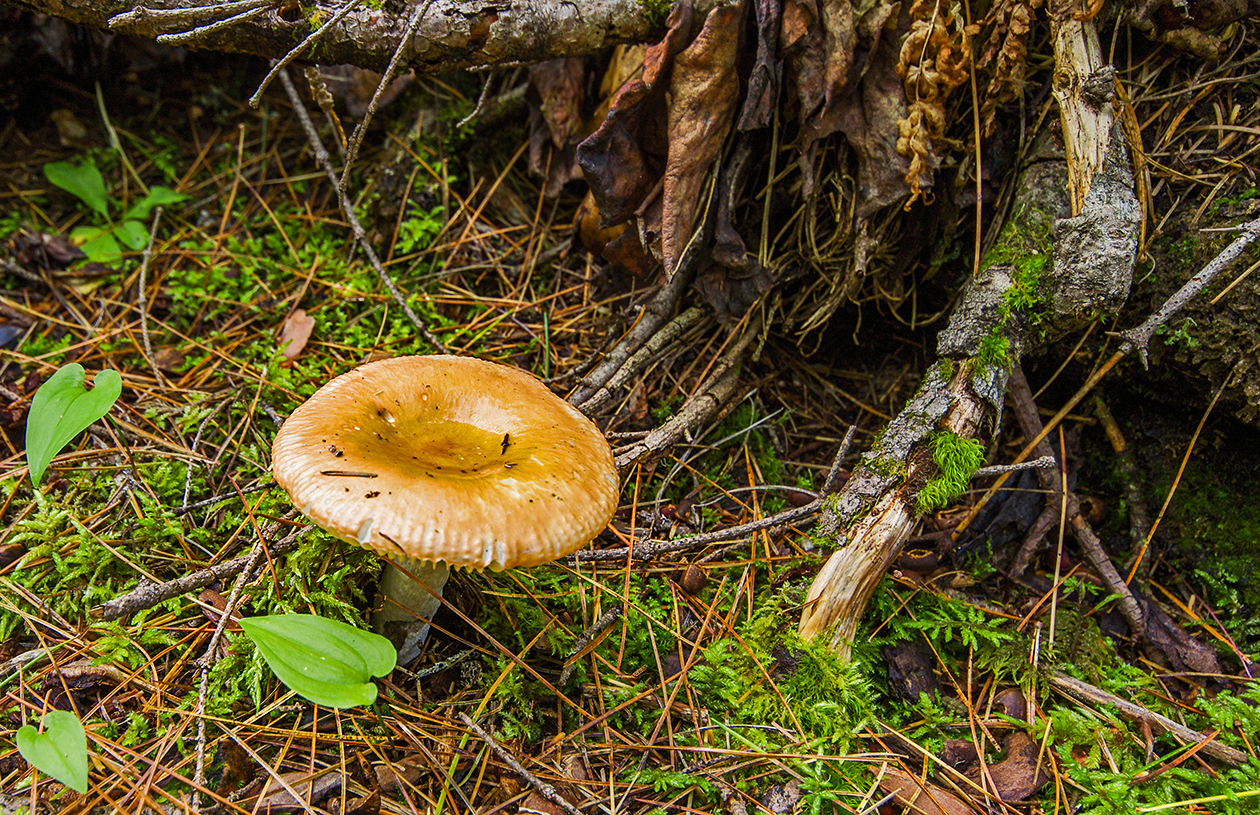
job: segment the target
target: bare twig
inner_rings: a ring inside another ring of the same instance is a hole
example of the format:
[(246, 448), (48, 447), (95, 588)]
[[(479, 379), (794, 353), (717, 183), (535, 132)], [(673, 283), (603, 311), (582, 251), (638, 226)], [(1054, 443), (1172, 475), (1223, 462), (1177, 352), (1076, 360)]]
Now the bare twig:
[(111, 16), (107, 22), (107, 27), (111, 29), (143, 23), (155, 23), (172, 28), (192, 24), (225, 14), (235, 15), (247, 9), (265, 8), (275, 5), (278, 0), (235, 0), (235, 2), (215, 3), (203, 6), (192, 6), (181, 8), (151, 8), (142, 6)]
[[(203, 588), (214, 581), (239, 574), (250, 563), (251, 553), (161, 584), (144, 583), (130, 592), (93, 609), (93, 616), (105, 620), (115, 620), (156, 605), (174, 597)], [(296, 530), (269, 547), (268, 551), (274, 556), (285, 554), (297, 548), (301, 537), (313, 527), (308, 525)]]
[[(185, 504), (172, 511), (175, 516), (182, 516), (196, 510), (214, 505), (229, 500), (237, 499), (242, 495), (262, 491), (276, 486), (276, 482), (270, 480), (263, 483), (243, 488), (233, 492), (210, 497), (191, 504)], [(191, 474), (191, 464), (188, 472)]]
[[(258, 108), (262, 95), (273, 80), (309, 45), (324, 35), (359, 5), (360, 0), (348, 0), (345, 4), (322, 25), (306, 37), (281, 58), (274, 63), (272, 67), (248, 102), (251, 107)], [(294, 101), (294, 106), (298, 108), (298, 103)]]
[[(444, 344), (430, 332), (425, 323), (412, 310), (405, 297), (392, 278), (386, 271), (370, 242), (354, 210), (353, 204), (345, 194), (337, 195), (343, 215), (349, 224), (353, 235), (382, 282), (418, 332), (435, 348), (440, 350), (445, 348)], [(336, 189), (339, 183), (329, 155), (287, 71), (281, 70), (278, 74), (303, 129), (307, 136), (316, 160)]]
[(664, 349), (673, 342), (679, 339), (705, 315), (702, 309), (693, 307), (680, 314), (651, 336), (590, 398), (582, 403), (581, 409), (588, 414), (596, 413), (611, 401), (616, 391), (628, 383), (653, 361), (659, 359)]
[[(663, 554), (678, 552), (702, 547), (711, 543), (732, 540), (765, 529), (797, 523), (812, 516), (822, 508), (824, 499), (820, 498), (802, 507), (792, 508), (758, 520), (704, 533), (667, 540), (653, 540), (637, 543), (633, 548), (632, 556), (637, 560), (649, 560)], [(572, 556), (574, 562), (622, 560), (631, 555), (631, 550), (625, 546), (612, 549), (579, 551)]]
[(584, 815), (580, 811), (558, 793), (554, 787), (538, 778), (523, 767), (515, 757), (498, 743), (491, 735), (461, 711), (458, 716), (464, 724), (486, 743), (497, 756), (542, 796), (571, 815)]
[[(1145, 611), (1118, 572), (1089, 523), (1080, 513), (1079, 501), (1074, 493), (1068, 491), (1066, 497), (1066, 517), (1073, 529), (1073, 533), (1090, 563), (1110, 592), (1117, 595), (1120, 610), (1136, 636), (1144, 637), (1146, 632)], [(1041, 423), (1031, 391), (1021, 366), (1016, 365), (1011, 374), (1008, 385), (1017, 419), (1025, 435), (1031, 437), (1039, 435)], [(1047, 469), (1038, 471), (1038, 477), (1043, 487), (1058, 495), (1067, 488), (1056, 469)], [(1035, 449), (1041, 457), (1054, 459), (1050, 446), (1043, 438)]]
[(663, 424), (616, 456), (616, 464), (621, 471), (669, 447), (688, 432), (700, 426), (730, 399), (738, 384), (741, 365), (755, 342), (761, 338), (762, 321), (759, 316), (750, 320), (737, 340), (730, 345), (713, 366), (707, 378), (676, 414)]
[(1154, 332), (1198, 294), (1238, 256), (1260, 236), (1260, 218), (1240, 226), (1241, 234), (1180, 289), (1166, 300), (1164, 304), (1141, 325), (1118, 334), (1122, 341), (1121, 352), (1126, 354), (1136, 349), (1144, 368), (1148, 367), (1148, 347)]
[(690, 284), (690, 275), (679, 272), (644, 306), (641, 318), (603, 358), (591, 372), (579, 381), (579, 385), (569, 397), (569, 402), (581, 410), (600, 388), (606, 384), (628, 358), (653, 336), (667, 321)]
[(361, 122), (355, 128), (346, 151), (346, 157), (338, 188), (339, 197), (347, 195), (349, 177), (355, 160), (370, 123), (379, 105), (379, 101), (391, 83), (405, 49), (409, 45), (422, 18), (433, 0), (425, 0), (421, 3), (417, 3), (413, 9), (403, 35), (393, 53), (385, 71), (383, 72)]
[(973, 478), (989, 477), (1030, 469), (1050, 469), (1056, 466), (1057, 460), (1051, 455), (1045, 455), (1031, 461), (1004, 465), (995, 465), (979, 469), (973, 474)]
[(230, 17), (185, 31), (158, 35), (155, 39), (160, 43), (171, 45), (176, 45), (191, 42), (225, 28), (241, 23), (259, 16), (268, 11), (268, 6), (252, 8)]
[[(1108, 706), (1130, 721), (1147, 724), (1153, 729), (1168, 733), (1186, 744), (1197, 744), (1205, 740), (1204, 735), (1155, 712), (1059, 672), (1052, 672), (1049, 676), (1051, 685), (1063, 692), (1080, 700)], [(1202, 753), (1212, 758), (1238, 766), (1248, 762), (1251, 758), (1241, 751), (1215, 741), (1211, 741), (1200, 749)]]

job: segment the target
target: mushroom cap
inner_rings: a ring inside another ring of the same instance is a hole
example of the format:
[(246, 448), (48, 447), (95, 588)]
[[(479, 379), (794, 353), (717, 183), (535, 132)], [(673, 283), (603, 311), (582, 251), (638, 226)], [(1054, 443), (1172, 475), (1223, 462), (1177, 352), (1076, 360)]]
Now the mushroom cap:
[(610, 447), (596, 425), (529, 374), (510, 366), (464, 357), (437, 355), (402, 357), (365, 364), (327, 383), (285, 421), (272, 444), (272, 474), (304, 514), (335, 536), (393, 557), (409, 557), (462, 567), (498, 569), (547, 563), (581, 548), (606, 527), (618, 504), (619, 480)]

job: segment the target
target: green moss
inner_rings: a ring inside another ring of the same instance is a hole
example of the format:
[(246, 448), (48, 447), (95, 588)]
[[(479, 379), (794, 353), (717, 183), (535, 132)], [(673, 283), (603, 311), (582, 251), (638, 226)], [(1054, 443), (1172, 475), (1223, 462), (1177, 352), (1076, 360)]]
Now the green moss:
[(999, 367), (1007, 368), (1010, 364), (1010, 339), (996, 327), (982, 341), (975, 357), (976, 363), (984, 369)]
[(638, 0), (639, 4), (648, 20), (650, 24), (653, 28), (664, 28), (672, 5), (668, 0)]
[(940, 471), (922, 487), (917, 498), (916, 508), (919, 513), (926, 513), (943, 507), (967, 489), (973, 474), (984, 461), (984, 445), (978, 440), (964, 438), (952, 432), (945, 431), (934, 434), (930, 440), (934, 462)]
[(981, 264), (982, 269), (1000, 263), (1011, 265), (1016, 268), (1040, 273), (1045, 267), (1052, 255), (1052, 237), (1051, 228), (1054, 221), (1053, 217), (1038, 210), (1026, 209), (1010, 219), (1003, 229), (994, 245), (986, 255)]
[(705, 649), (703, 661), (688, 672), (688, 680), (712, 714), (719, 714), (729, 723), (794, 728), (798, 722), (806, 738), (842, 752), (873, 715), (873, 695), (865, 677), (865, 668), (857, 661), (844, 663), (824, 643), (801, 640), (793, 628), (783, 625), (784, 607), (798, 602), (792, 591), (782, 592), (764, 604), (741, 630), (739, 638), (722, 639)]

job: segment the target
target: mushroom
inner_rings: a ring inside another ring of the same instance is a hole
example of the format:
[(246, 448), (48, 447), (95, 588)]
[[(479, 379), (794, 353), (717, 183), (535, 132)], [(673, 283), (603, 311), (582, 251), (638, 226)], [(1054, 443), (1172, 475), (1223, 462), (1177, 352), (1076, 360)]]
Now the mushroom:
[(451, 567), (494, 570), (547, 563), (583, 547), (607, 525), (617, 505), (619, 481), (610, 446), (592, 422), (529, 374), (508, 366), (470, 358), (438, 355), (402, 357), (365, 364), (327, 383), (284, 422), (273, 443), (271, 470), (302, 513), (336, 537), (379, 552), (390, 559), (378, 590), (384, 606), (373, 615), (373, 628), (398, 645), (400, 665), (417, 656)]

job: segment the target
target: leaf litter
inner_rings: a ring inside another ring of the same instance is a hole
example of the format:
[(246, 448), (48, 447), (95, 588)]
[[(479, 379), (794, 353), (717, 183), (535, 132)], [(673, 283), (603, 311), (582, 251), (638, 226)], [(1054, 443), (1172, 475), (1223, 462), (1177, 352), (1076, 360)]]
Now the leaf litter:
[[(238, 642), (216, 674), (207, 800), (222, 806), (307, 806), (343, 797), (376, 812), (385, 793), (401, 806), (512, 807), (533, 793), (517, 771), (486, 751), (450, 711), (493, 712), (496, 739), (574, 804), (592, 803), (611, 787), (631, 811), (756, 808), (778, 806), (858, 810), (890, 793), (901, 803), (952, 800), (968, 812), (1034, 794), (1053, 775), (1046, 810), (1124, 799), (1115, 780), (1136, 777), (1132, 729), (1040, 694), (1021, 716), (989, 710), (987, 700), (1035, 677), (1016, 667), (1033, 656), (1033, 641), (1017, 638), (992, 575), (969, 584), (934, 568), (918, 578), (910, 566), (882, 588), (864, 635), (873, 643), (927, 634), (946, 691), (896, 708), (887, 730), (870, 714), (868, 692), (782, 630), (817, 555), (803, 528), (759, 531), (744, 543), (656, 561), (644, 572), (628, 563), (462, 580), (427, 664), (440, 665), (470, 644), (477, 655), (416, 681), (401, 673), (381, 684), (395, 715), (294, 709)], [(125, 669), (104, 683), (51, 695), (73, 667), (59, 651), (33, 673), (17, 674), (16, 693), (35, 704), (74, 705), (89, 722), (92, 746), (116, 769), (91, 792), (97, 802), (142, 801), (155, 810), (185, 807), (194, 764), (169, 746), (196, 743), (186, 664), (213, 627), (187, 598), (166, 603), (113, 630), (90, 622), (92, 605), (135, 584), (136, 569), (166, 580), (294, 528), (284, 504), (268, 493), (242, 493), (266, 480), (265, 451), (276, 420), (327, 377), (372, 356), (417, 350), (388, 297), (316, 224), (344, 229), (328, 192), (300, 177), (302, 142), (284, 117), (265, 121), (231, 107), (216, 114), (245, 125), (239, 138), (194, 132), (177, 189), (213, 200), (206, 219), (179, 213), (160, 230), (147, 317), (167, 357), (171, 385), (160, 389), (140, 357), (136, 305), (125, 276), (105, 279), (96, 304), (55, 266), (49, 291), (32, 286), (3, 303), (31, 332), (11, 369), (40, 371), (70, 353), (91, 369), (118, 366), (126, 384), (122, 414), (82, 449), (54, 461), (49, 495), (90, 510), (74, 519), (37, 511), (9, 488), (4, 546), (18, 546), (20, 570), (1, 573), (21, 624)], [(902, 227), (879, 212), (924, 183), (950, 144), (931, 129), (935, 111), (921, 110), (904, 154), (891, 143), (906, 109), (886, 104), (913, 79), (920, 99), (948, 97), (950, 81), (933, 79), (964, 27), (957, 15), (924, 30), (925, 48), (901, 61), (889, 5), (802, 2), (751, 8), (759, 55), (777, 19), (786, 65), (755, 61), (763, 96), (781, 67), (793, 76), (808, 126), (799, 164), (775, 153), (803, 187), (817, 188), (846, 150), (865, 194), (847, 199), (859, 219), (821, 234), (797, 212), (778, 237), (743, 229), (741, 174), (718, 166), (726, 138), (758, 120), (718, 103), (689, 156), (673, 148), (691, 133), (699, 100), (722, 101), (736, 61), (730, 41), (704, 38), (732, 24), (733, 11), (699, 20), (677, 12), (663, 41), (649, 48), (640, 76), (621, 80), (593, 142), (613, 149), (576, 148), (603, 222), (639, 220), (619, 234), (642, 238), (639, 257), (677, 258), (706, 218), (694, 192), (711, 183), (716, 259), (739, 270), (739, 250), (791, 238), (818, 264), (853, 250), (859, 237)], [(524, 262), (558, 244), (559, 220), (544, 215), (553, 178), (536, 188), (511, 151), (466, 168), (438, 143), (403, 144), (417, 159), (400, 223), (440, 206), (443, 220), (431, 245), (391, 262), (448, 345), (563, 378), (596, 351), (604, 331), (626, 330), (651, 279), (600, 283), (586, 257), (572, 252), (551, 269)], [(715, 451), (701, 438), (631, 472), (626, 505), (598, 547), (621, 545), (634, 536), (742, 523), (780, 507), (777, 488), (818, 489), (841, 404), (870, 437), (909, 392), (914, 375), (872, 363), (796, 358), (796, 338), (775, 335), (736, 407), (723, 415)], [(355, 620), (370, 598), (371, 569), (333, 541), (324, 540), (257, 573), (246, 612), (309, 610)], [(708, 318), (612, 404), (604, 418), (610, 433), (640, 434), (697, 385), (718, 336)], [(1105, 637), (1090, 664), (1109, 689), (1207, 725), (1229, 715), (1234, 743), (1252, 733), (1243, 683), (1214, 700), (1178, 671), (1169, 690), (1125, 667)], [(322, 327), (287, 369), (276, 358), (275, 317), (301, 305)], [(578, 660), (573, 686), (560, 682), (560, 666), (587, 625), (615, 606), (624, 613)], [(879, 282), (887, 257), (855, 274), (830, 268), (835, 311)], [(565, 120), (572, 90), (553, 95), (547, 122), (554, 167), (576, 132)], [(733, 321), (755, 302), (719, 274), (706, 299)], [(1165, 801), (1191, 783), (1166, 738), (1146, 759), (1166, 767)], [(977, 767), (954, 775), (936, 768), (949, 735), (972, 745)], [(800, 708), (796, 695), (822, 675), (836, 707)], [(492, 220), (506, 178), (526, 224)], [(180, 521), (169, 508), (214, 495), (229, 497)], [(714, 578), (694, 592), (683, 585), (698, 562)], [(1084, 615), (1069, 624), (1083, 642), (1101, 625)], [(36, 178), (42, 160), (71, 158), (49, 153), (14, 171)], [(9, 617), (4, 647), (28, 647)], [(35, 389), (18, 387), (4, 397), (19, 408)], [(791, 420), (766, 420), (775, 405), (792, 405)], [(137, 538), (161, 543), (155, 551), (134, 550)], [(894, 309), (909, 294), (889, 286)], [(734, 772), (739, 788), (715, 786)], [(680, 65), (705, 75), (679, 79)], [(392, 242), (397, 223), (378, 226)], [(11, 441), (8, 468), (21, 460)]]

